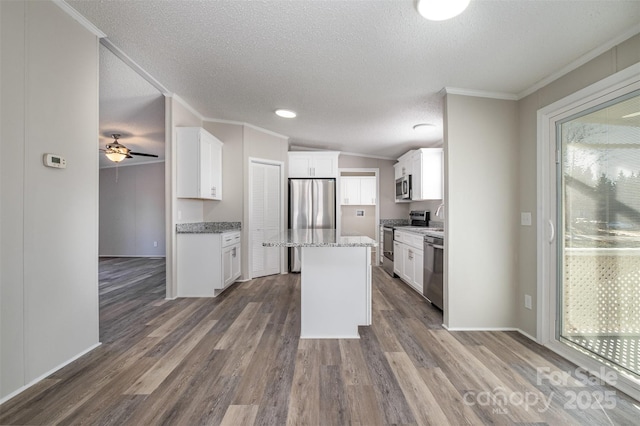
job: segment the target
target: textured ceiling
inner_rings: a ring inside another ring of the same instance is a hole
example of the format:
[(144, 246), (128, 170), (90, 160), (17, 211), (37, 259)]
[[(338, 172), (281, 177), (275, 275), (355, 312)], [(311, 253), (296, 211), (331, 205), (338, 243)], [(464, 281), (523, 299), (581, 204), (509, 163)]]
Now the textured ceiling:
[[(320, 1), (66, 1), (105, 33), (109, 39), (168, 89), (181, 97), (206, 117), (246, 122), (289, 136), (293, 145), (325, 148), (395, 157), (412, 147), (438, 145), (442, 138), (442, 107), (439, 92), (444, 86), (517, 94), (640, 23), (640, 1), (580, 1), (474, 0), (463, 14), (449, 21), (429, 22), (418, 15), (412, 0)], [(437, 124), (437, 131), (419, 138), (411, 126), (423, 122)], [(298, 118), (287, 121), (272, 114), (277, 107), (297, 110)]]

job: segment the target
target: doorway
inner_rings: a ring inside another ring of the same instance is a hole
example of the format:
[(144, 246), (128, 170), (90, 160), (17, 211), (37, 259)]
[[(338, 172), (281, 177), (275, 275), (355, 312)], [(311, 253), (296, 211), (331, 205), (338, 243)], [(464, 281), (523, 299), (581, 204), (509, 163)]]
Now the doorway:
[(640, 80), (637, 75), (624, 78), (625, 73), (619, 73), (590, 88), (565, 101), (560, 101), (540, 111), (540, 177), (543, 184), (539, 202), (542, 208), (539, 241), (539, 307), (539, 339), (571, 360), (600, 376), (606, 374), (612, 384), (631, 394), (640, 392), (640, 226)]
[(276, 247), (263, 247), (263, 242), (280, 234), (283, 228), (283, 220), (282, 207), (284, 175), (283, 170), (284, 162), (253, 158), (249, 158), (249, 169), (248, 208), (249, 214), (249, 251), (248, 255), (250, 279), (282, 273), (284, 248)]
[[(159, 303), (166, 297), (166, 251), (165, 160), (165, 96), (117, 53), (117, 49), (104, 40), (99, 45), (100, 72), (99, 77), (99, 144), (95, 147), (99, 165), (99, 256), (98, 265), (99, 271), (100, 339), (103, 343), (119, 337), (130, 320), (147, 309), (145, 304)], [(106, 157), (104, 150), (113, 140), (112, 134), (119, 134), (119, 143), (139, 154), (131, 155), (120, 162), (114, 162)], [(152, 158), (145, 154), (158, 155)]]
[[(368, 169), (348, 168), (341, 168), (337, 197), (338, 202), (337, 225), (340, 235), (344, 236), (353, 235), (362, 235), (367, 236), (379, 242), (379, 169), (375, 168)], [(378, 246), (371, 249), (372, 257), (372, 264), (379, 265)]]

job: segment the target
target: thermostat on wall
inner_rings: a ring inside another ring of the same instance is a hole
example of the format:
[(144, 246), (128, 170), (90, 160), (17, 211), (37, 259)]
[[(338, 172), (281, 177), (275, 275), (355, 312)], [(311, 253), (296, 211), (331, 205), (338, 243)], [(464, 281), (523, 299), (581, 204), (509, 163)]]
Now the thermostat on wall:
[(44, 164), (44, 165), (48, 167), (59, 168), (66, 168), (66, 159), (61, 156), (54, 154), (44, 154), (43, 158)]

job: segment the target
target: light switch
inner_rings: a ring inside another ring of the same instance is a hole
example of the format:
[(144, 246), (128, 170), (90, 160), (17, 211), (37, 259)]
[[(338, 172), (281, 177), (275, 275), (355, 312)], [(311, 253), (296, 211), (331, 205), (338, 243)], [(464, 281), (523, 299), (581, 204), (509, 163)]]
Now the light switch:
[(532, 224), (532, 216), (530, 212), (521, 212), (521, 225), (524, 226), (531, 226)]
[(525, 308), (531, 310), (532, 308), (532, 297), (529, 295), (525, 294), (524, 299)]

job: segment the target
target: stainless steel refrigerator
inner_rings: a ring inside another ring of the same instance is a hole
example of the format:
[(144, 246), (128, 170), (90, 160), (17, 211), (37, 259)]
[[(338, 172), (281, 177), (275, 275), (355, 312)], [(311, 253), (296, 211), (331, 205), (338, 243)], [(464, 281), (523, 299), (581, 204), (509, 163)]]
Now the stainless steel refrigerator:
[[(336, 229), (336, 179), (289, 179), (289, 229)], [(289, 270), (293, 272), (300, 272), (301, 261), (300, 254), (301, 248), (289, 248)]]

